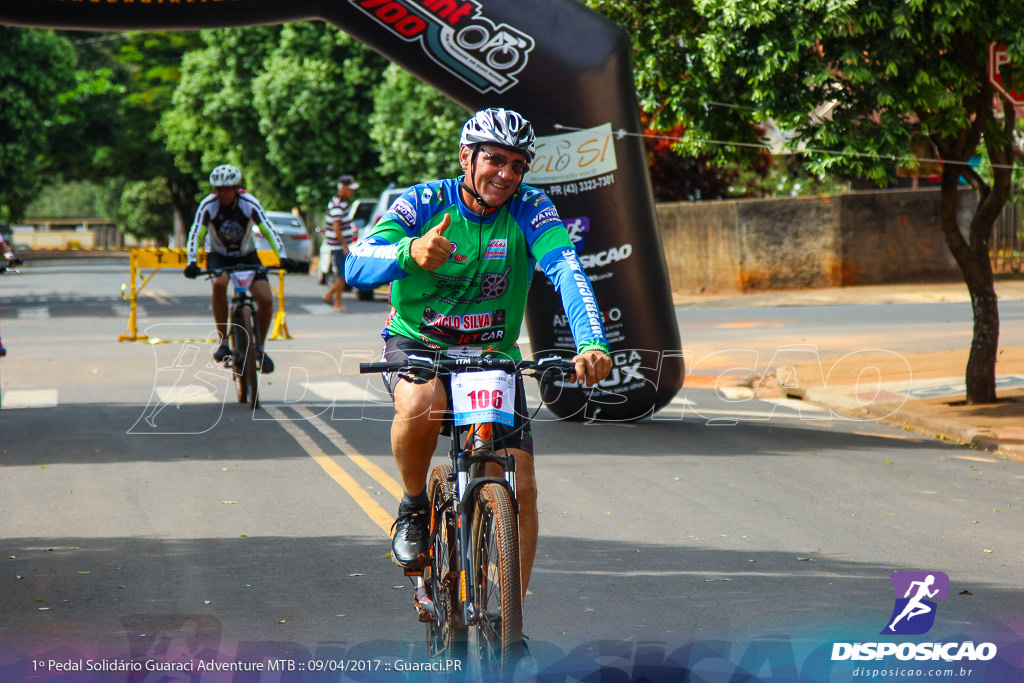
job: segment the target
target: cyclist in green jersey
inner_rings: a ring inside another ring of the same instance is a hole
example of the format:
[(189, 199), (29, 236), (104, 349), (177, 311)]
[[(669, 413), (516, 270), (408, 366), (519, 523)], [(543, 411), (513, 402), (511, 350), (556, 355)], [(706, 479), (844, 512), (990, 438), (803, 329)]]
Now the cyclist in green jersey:
[[(531, 279), (538, 265), (559, 291), (577, 346), (575, 381), (590, 387), (608, 376), (612, 368), (600, 310), (566, 229), (550, 199), (541, 190), (522, 183), (536, 152), (533, 128), (518, 112), (492, 107), (478, 112), (465, 124), (460, 140), (459, 162), (464, 176), (418, 184), (397, 199), (365, 239), (359, 241), (346, 259), (346, 280), (355, 287), (370, 289), (390, 282), (392, 310), (383, 332), (385, 360), (402, 360), (410, 353), (441, 353), (460, 356), (491, 354), (521, 358), (517, 344)], [(427, 476), (448, 401), (448, 389), (442, 380), (395, 375), (384, 377), (396, 407), (390, 437), (404, 491), (394, 530), (392, 559), (405, 569), (420, 568), (427, 562), (429, 505), (425, 490)], [(519, 421), (497, 444), (515, 455), (523, 590), (525, 595), (536, 549), (538, 526), (532, 436), (524, 410), (516, 409)]]

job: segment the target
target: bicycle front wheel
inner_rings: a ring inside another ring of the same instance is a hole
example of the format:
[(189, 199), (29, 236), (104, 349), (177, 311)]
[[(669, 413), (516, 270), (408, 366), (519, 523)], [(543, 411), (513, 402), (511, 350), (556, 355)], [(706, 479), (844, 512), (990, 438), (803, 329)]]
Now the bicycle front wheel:
[(258, 405), (257, 345), (255, 339), (255, 328), (252, 309), (244, 305), (238, 311), (238, 323), (240, 348), (244, 349), (242, 358), (235, 361), (240, 362), (241, 366), (238, 370), (238, 402), (244, 402), (248, 401), (250, 408), (255, 409)]
[(522, 640), (522, 612), (518, 528), (513, 506), (507, 489), (499, 484), (493, 483), (482, 486), (479, 491), (474, 514), (472, 555), (475, 580), (475, 621), (472, 630), (474, 640), (473, 649), (481, 680), (496, 681), (510, 677), (521, 654)]
[(452, 468), (449, 464), (434, 467), (429, 477), (427, 489), (431, 502), (431, 544), (430, 561), (423, 573), (425, 592), (429, 600), (429, 605), (419, 605), (421, 618), (427, 625), (427, 638), (428, 654), (432, 657), (446, 656), (452, 659), (465, 660), (467, 634), (465, 626), (461, 624), (459, 592), (459, 568), (456, 501), (451, 479)]
[(247, 336), (241, 323), (240, 311), (236, 310), (232, 314), (232, 322), (230, 328), (231, 352), (231, 370), (236, 386), (237, 401), (244, 404), (248, 398), (248, 386), (244, 378), (244, 360), (247, 347)]

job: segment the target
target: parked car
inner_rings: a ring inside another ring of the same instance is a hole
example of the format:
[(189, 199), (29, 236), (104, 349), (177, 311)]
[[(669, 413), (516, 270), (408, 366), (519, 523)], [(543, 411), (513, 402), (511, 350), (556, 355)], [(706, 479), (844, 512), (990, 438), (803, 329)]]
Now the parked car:
[[(312, 242), (309, 231), (301, 217), (290, 212), (266, 211), (267, 216), (284, 243), (285, 255), (295, 261), (298, 268), (308, 273), (312, 258)], [(258, 225), (254, 229), (254, 238), (257, 249), (262, 250), (272, 251), (272, 247), (266, 237), (261, 234)]]
[(366, 227), (371, 228), (377, 223), (393, 202), (405, 192), (408, 188), (401, 188), (389, 187), (382, 192), (375, 203), (371, 214), (371, 218)]
[[(356, 225), (356, 240), (362, 239), (384, 214), (394, 200), (404, 193), (407, 188), (401, 188), (389, 187), (382, 192), (375, 202), (363, 200), (354, 200), (361, 203), (357, 206), (353, 203), (349, 214), (350, 218)], [(322, 244), (321, 248), (320, 269), (321, 273), (320, 282), (324, 285), (332, 280), (333, 272), (328, 248), (325, 256), (325, 248)], [(357, 289), (355, 294), (359, 300), (373, 300), (373, 291)]]

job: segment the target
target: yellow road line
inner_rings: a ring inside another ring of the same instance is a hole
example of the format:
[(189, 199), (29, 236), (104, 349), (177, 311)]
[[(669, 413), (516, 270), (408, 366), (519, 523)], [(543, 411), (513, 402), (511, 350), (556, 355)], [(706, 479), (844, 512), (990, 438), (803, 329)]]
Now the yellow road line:
[(372, 520), (389, 536), (394, 518), (368, 493), (364, 490), (354, 478), (329, 455), (322, 450), (313, 439), (291, 420), (287, 418), (281, 410), (275, 407), (266, 407), (266, 411), (307, 453), (322, 469), (344, 489)]
[(400, 484), (380, 467), (359, 452), (347, 439), (318, 416), (313, 414), (308, 408), (300, 406), (292, 408), (325, 436), (350, 460), (376, 481), (398, 501), (403, 497), (403, 490)]

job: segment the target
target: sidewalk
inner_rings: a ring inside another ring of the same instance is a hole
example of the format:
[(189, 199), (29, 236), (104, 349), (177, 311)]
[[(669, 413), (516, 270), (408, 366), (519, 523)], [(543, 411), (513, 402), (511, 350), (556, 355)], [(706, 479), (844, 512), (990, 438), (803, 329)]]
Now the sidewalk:
[[(987, 405), (965, 405), (964, 377), (969, 349), (906, 354), (880, 353), (875, 356), (859, 356), (856, 364), (827, 359), (776, 369), (755, 390), (755, 397), (795, 397), (833, 409), (836, 413), (863, 419), (879, 420), (936, 438), (959, 442), (1013, 460), (1024, 462), (1024, 346), (1000, 346), (996, 371), (998, 403)], [(705, 295), (675, 296), (676, 305), (703, 306), (767, 306), (970, 301), (965, 284), (932, 284), (842, 288), (714, 297)], [(1024, 299), (1024, 280), (1000, 280), (996, 288), (1001, 301)], [(1003, 342), (1019, 343), (1023, 340), (1002, 338)]]
[[(949, 377), (951, 369), (965, 370), (968, 352), (960, 351), (894, 355), (861, 358), (857, 367), (825, 363), (821, 366), (806, 364), (780, 369), (775, 376), (781, 395), (801, 398), (820, 405), (832, 408), (835, 412), (863, 419), (876, 419), (936, 438), (955, 441), (1014, 460), (1024, 462), (1024, 347), (1002, 347), (997, 366), (997, 404), (964, 405), (965, 391), (963, 376)], [(828, 376), (829, 386), (825, 388), (821, 370)], [(892, 381), (878, 382), (880, 376)]]

